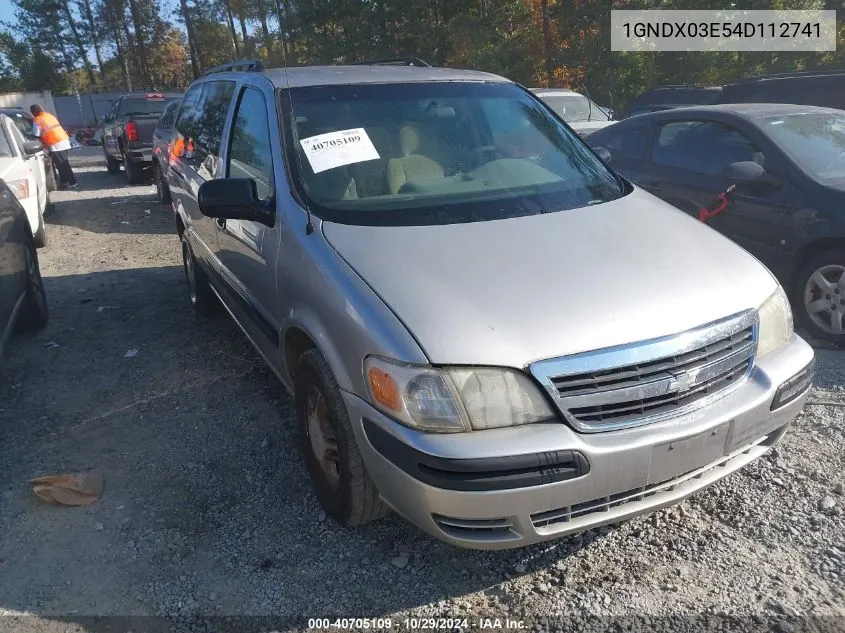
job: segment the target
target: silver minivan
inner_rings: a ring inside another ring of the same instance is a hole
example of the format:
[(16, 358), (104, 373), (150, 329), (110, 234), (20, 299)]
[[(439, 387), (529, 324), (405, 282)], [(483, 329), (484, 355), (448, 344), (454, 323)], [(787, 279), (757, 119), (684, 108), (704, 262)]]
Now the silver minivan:
[(619, 177), (530, 92), (497, 75), (448, 69), (362, 65), (265, 70), (257, 64), (233, 64), (206, 74), (189, 88), (178, 111), (168, 172), (191, 302), (203, 314), (224, 306), (295, 398), (303, 452), (317, 495), (328, 513), (344, 525), (360, 525), (392, 509), (426, 532), (458, 546), (482, 549), (520, 546), (599, 526), (673, 504), (759, 457), (780, 439), (804, 404), (814, 369), (814, 351), (794, 332), (788, 300), (769, 270), (730, 240)]

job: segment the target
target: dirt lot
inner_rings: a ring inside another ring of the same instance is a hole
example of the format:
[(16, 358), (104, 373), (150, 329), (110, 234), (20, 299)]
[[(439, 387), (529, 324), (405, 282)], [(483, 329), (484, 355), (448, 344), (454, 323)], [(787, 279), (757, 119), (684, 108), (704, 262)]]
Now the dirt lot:
[[(458, 550), (428, 537), (395, 516), (361, 529), (343, 529), (324, 516), (309, 488), (293, 432), (290, 400), (230, 320), (195, 318), (187, 302), (177, 240), (169, 210), (155, 202), (151, 185), (128, 187), (122, 177), (106, 175), (99, 151), (82, 150), (75, 157), (81, 190), (55, 194), (56, 210), (48, 219), (49, 245), (40, 252), (52, 314), (48, 328), (37, 335), (12, 339), (0, 382), (0, 614), (26, 616), (0, 618), (0, 631), (140, 631), (184, 626), (185, 630), (305, 628), (310, 617), (391, 617), (395, 630), (405, 617), (439, 615), (464, 618), (477, 629), (483, 617), (506, 617), (538, 630), (597, 630), (610, 626), (684, 631), (696, 624), (787, 632), (813, 626), (837, 630), (845, 625), (845, 435), (845, 352), (819, 349), (814, 403), (801, 417), (776, 452), (678, 507), (613, 527), (529, 549), (496, 553)], [(39, 503), (27, 482), (36, 475), (89, 470), (104, 473), (103, 498), (88, 508), (60, 508)], [(124, 620), (105, 616), (170, 616), (175, 619)], [(215, 616), (273, 616), (230, 620)]]

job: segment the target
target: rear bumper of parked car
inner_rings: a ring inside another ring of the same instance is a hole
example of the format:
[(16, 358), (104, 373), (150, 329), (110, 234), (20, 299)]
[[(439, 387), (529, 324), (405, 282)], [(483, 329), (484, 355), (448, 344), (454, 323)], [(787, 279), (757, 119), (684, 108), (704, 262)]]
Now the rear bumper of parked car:
[(127, 151), (127, 159), (132, 161), (133, 163), (151, 165), (153, 158), (153, 151), (152, 146), (148, 148), (144, 148), (134, 149)]
[(423, 434), (391, 421), (355, 395), (344, 394), (367, 469), (387, 504), (420, 528), (456, 546), (484, 549), (517, 547), (615, 522), (674, 504), (761, 456), (778, 441), (806, 402), (807, 389), (796, 395), (791, 387), (813, 369), (814, 351), (796, 334), (785, 345), (759, 360), (744, 384), (706, 407), (678, 417), (627, 430), (588, 434), (577, 433), (562, 422), (457, 434)]

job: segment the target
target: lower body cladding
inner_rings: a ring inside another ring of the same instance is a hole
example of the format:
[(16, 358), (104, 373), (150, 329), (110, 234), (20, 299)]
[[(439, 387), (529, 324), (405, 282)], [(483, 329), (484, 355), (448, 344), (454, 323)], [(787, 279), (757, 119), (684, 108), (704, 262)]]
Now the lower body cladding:
[(353, 394), (344, 394), (367, 470), (387, 504), (418, 527), (453, 545), (481, 549), (499, 549), (519, 547), (601, 526), (675, 504), (763, 455), (777, 441), (804, 406), (815, 361), (811, 347), (795, 335), (784, 346), (758, 360), (753, 372), (735, 389), (705, 407), (677, 417), (630, 429), (587, 434), (577, 433), (561, 421), (457, 434), (420, 433), (393, 422)]

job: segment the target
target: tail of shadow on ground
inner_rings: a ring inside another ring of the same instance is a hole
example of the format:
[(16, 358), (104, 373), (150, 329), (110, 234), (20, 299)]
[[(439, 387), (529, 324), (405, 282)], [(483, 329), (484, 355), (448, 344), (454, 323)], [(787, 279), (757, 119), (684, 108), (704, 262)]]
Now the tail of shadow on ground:
[[(204, 319), (194, 315), (188, 303), (181, 266), (167, 266), (49, 277), (46, 282), (53, 321), (43, 333), (14, 340), (12, 374), (29, 372), (41, 377), (37, 384), (24, 381), (14, 390), (10, 379), (0, 375), (0, 402), (12, 419), (2, 432), (3, 443), (26, 449), (0, 456), (0, 480), (14, 482), (10, 494), (0, 498), (0, 610), (34, 615), (0, 617), (0, 631), (114, 633), (214, 630), (237, 632), (308, 629), (308, 617), (382, 616), (481, 591), (497, 595), (517, 609), (520, 594), (500, 592), (499, 583), (564, 561), (605, 534), (608, 528), (522, 550), (483, 552), (457, 549), (427, 536), (395, 515), (356, 530), (341, 527), (321, 515), (301, 460), (292, 403), (229, 318)], [(201, 578), (212, 573), (209, 583), (230, 614), (250, 612), (243, 596), (252, 594), (256, 576), (264, 575), (261, 585), (287, 587), (277, 605), (285, 618), (205, 617), (204, 605), (172, 618), (151, 617), (168, 609), (159, 595), (142, 593), (150, 582), (180, 596), (185, 575)], [(40, 505), (25, 483), (48, 467), (75, 471), (92, 465), (105, 472), (104, 495), (86, 511)], [(83, 392), (83, 406), (112, 411), (92, 424), (78, 425), (59, 395)], [(163, 399), (147, 397), (169, 381), (184, 381), (196, 366), (200, 378), (223, 378)], [(112, 613), (123, 597), (148, 617), (85, 617), (98, 607)], [(141, 352), (128, 360), (111, 342), (117, 337), (140, 342)], [(184, 548), (178, 559), (150, 533), (177, 540)], [(409, 567), (391, 564), (401, 550), (411, 555)], [(136, 541), (137, 560), (128, 560), (124, 551), (128, 540)], [(248, 564), (233, 572), (221, 562), (233, 557)], [(93, 358), (90, 346), (105, 346), (104, 358)], [(132, 513), (132, 523), (121, 524), (114, 513)], [(82, 614), (54, 613), (57, 603)], [(44, 340), (60, 342), (61, 347), (45, 349)], [(105, 522), (106, 530), (93, 530), (93, 521)], [(89, 392), (102, 389), (109, 401)]]

